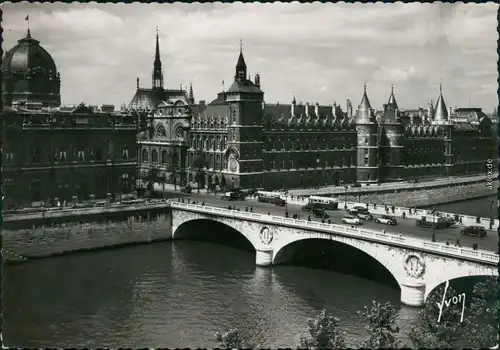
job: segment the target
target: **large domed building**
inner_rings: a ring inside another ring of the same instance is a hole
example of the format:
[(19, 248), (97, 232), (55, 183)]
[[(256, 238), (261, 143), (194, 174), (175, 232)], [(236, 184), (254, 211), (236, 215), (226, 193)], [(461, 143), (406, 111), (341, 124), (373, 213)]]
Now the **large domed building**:
[(81, 104), (77, 106), (61, 106), (60, 85), (60, 76), (53, 58), (31, 35), (29, 29), (26, 35), (11, 49), (4, 56), (2, 62), (2, 82), (4, 107), (1, 112), (1, 120), (3, 132), (1, 149), (3, 177), (0, 182), (5, 210), (36, 205), (52, 206), (62, 203), (74, 202), (78, 200), (91, 200), (95, 198), (118, 197), (134, 190), (137, 165), (136, 154), (137, 115), (126, 112), (116, 111), (113, 105), (92, 106)]
[(29, 28), (26, 36), (18, 41), (18, 44), (6, 53), (2, 61), (1, 67), (3, 76), (2, 86), (3, 94), (3, 102), (5, 106), (10, 106), (17, 105), (21, 106), (31, 103), (41, 104), (44, 107), (57, 107), (61, 105), (60, 88), (60, 75), (57, 71), (56, 65), (50, 54), (40, 45), (39, 41), (32, 38)]

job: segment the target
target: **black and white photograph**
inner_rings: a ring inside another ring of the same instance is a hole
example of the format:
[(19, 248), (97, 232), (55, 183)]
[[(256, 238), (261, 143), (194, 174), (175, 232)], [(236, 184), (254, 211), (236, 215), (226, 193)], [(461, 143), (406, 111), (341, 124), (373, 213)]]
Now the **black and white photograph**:
[(498, 76), (499, 5), (495, 3), (193, 3), (2, 3), (1, 130), (2, 343), (8, 348), (299, 348), (303, 349), (472, 348), (498, 349), (499, 280), (499, 117)]

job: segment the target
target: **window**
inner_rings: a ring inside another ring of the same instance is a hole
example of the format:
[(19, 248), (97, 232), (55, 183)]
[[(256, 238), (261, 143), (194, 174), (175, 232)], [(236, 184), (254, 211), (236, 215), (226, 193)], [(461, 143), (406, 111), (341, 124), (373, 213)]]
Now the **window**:
[(158, 156), (158, 152), (157, 150), (153, 150), (152, 153), (152, 163), (157, 164), (158, 164), (159, 157)]
[(143, 148), (142, 155), (142, 162), (144, 163), (148, 163), (149, 161), (149, 154), (148, 150), (144, 149)]
[(77, 153), (77, 159), (79, 162), (83, 162), (84, 160), (84, 149), (83, 147), (79, 147)]
[(168, 162), (168, 154), (167, 150), (163, 150), (162, 152), (161, 161), (162, 164), (167, 164)]
[(37, 150), (34, 146), (31, 146), (30, 153), (32, 162), (35, 163), (37, 163), (39, 160), (39, 154)]
[(66, 162), (67, 158), (67, 151), (65, 150), (63, 150), (59, 152), (59, 161), (62, 162)]
[(101, 149), (96, 149), (95, 152), (95, 160), (100, 161), (102, 160), (102, 153)]
[(128, 160), (129, 155), (128, 151), (128, 147), (126, 146), (125, 145), (122, 149), (121, 154), (122, 159), (124, 160)]
[(6, 153), (6, 163), (9, 164), (13, 164), (14, 162), (14, 154), (10, 152), (8, 153)]

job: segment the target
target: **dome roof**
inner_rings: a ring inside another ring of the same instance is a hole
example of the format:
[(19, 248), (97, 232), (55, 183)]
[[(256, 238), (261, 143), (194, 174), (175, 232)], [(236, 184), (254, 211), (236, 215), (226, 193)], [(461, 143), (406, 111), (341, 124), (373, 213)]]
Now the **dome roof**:
[(39, 41), (32, 38), (29, 29), (26, 36), (18, 41), (18, 44), (6, 53), (2, 61), (1, 67), (2, 71), (7, 71), (13, 73), (25, 73), (31, 69), (38, 67), (44, 69), (48, 72), (51, 71), (53, 75), (57, 73), (55, 62), (51, 56), (43, 47), (39, 45)]

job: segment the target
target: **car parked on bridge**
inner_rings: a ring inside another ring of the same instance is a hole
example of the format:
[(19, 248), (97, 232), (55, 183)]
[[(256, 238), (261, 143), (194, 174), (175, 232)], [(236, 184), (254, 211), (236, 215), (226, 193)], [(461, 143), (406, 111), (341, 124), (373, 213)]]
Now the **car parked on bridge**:
[(356, 214), (357, 217), (363, 220), (372, 220), (375, 218), (368, 212), (360, 212)]
[(190, 194), (192, 193), (192, 187), (190, 186), (186, 186), (181, 188), (181, 193)]
[(315, 209), (319, 209), (320, 207), (321, 206), (317, 203), (313, 203), (309, 202), (307, 204), (301, 207), (301, 210), (304, 211), (313, 211)]
[(367, 208), (363, 206), (356, 205), (346, 211), (352, 215), (356, 215), (360, 213), (364, 213), (369, 214), (369, 212)]
[(345, 216), (341, 219), (341, 223), (344, 224), (358, 225), (362, 225), (362, 221), (360, 218), (353, 216)]
[(279, 206), (284, 207), (286, 205), (286, 201), (284, 199), (276, 197), (277, 198), (271, 198), (269, 201), (269, 203), (271, 203), (275, 205), (275, 206)]
[(382, 216), (376, 218), (375, 221), (376, 223), (388, 225), (397, 225), (397, 221), (395, 217), (386, 215), (382, 215)]
[(236, 193), (232, 192), (227, 192), (220, 198), (223, 200), (230, 201), (234, 201), (239, 200), (239, 196)]
[(465, 235), (477, 237), (478, 235), (481, 239), (482, 238), (486, 237), (487, 233), (485, 228), (481, 226), (469, 226), (461, 230), (461, 235)]
[(330, 218), (330, 217), (326, 211), (324, 209), (320, 208), (314, 208), (312, 211), (314, 217), (322, 219), (326, 219)]

